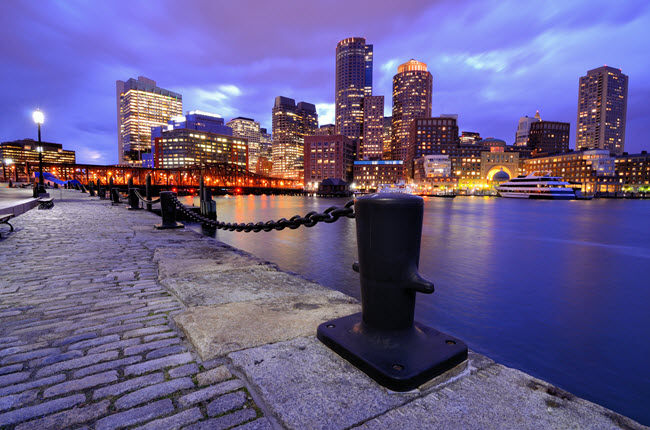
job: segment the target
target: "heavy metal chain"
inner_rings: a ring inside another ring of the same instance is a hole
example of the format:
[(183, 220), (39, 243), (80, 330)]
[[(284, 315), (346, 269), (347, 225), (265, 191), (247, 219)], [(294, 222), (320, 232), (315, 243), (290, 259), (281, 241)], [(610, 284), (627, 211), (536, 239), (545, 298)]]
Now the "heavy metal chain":
[(160, 202), (160, 198), (150, 200), (146, 200), (145, 198), (141, 196), (140, 192), (136, 188), (135, 192), (136, 196), (143, 202), (147, 204), (155, 204)]
[(284, 218), (274, 221), (252, 223), (226, 223), (208, 219), (189, 210), (179, 201), (175, 195), (171, 195), (176, 206), (189, 218), (218, 229), (222, 229), (231, 231), (258, 232), (262, 231), (281, 230), (285, 228), (296, 229), (302, 225), (309, 227), (314, 227), (318, 222), (333, 223), (342, 217), (355, 218), (354, 207), (354, 200), (349, 201), (342, 207), (333, 206), (326, 209), (322, 214), (314, 211), (308, 213), (303, 217), (296, 215), (292, 217), (288, 220)]

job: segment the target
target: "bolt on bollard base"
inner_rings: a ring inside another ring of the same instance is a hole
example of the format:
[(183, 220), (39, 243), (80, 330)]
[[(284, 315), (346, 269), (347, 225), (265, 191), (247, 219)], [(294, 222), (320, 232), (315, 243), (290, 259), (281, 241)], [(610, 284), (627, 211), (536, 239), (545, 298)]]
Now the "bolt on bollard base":
[(162, 223), (160, 224), (156, 224), (155, 227), (157, 229), (171, 229), (184, 228), (184, 225), (176, 221), (176, 206), (172, 198), (176, 194), (170, 191), (160, 192), (160, 196)]
[(414, 321), (416, 292), (431, 294), (434, 290), (433, 284), (420, 276), (418, 270), (423, 213), (423, 201), (420, 197), (403, 194), (384, 193), (363, 196), (355, 199), (355, 213), (359, 262), (353, 265), (353, 270), (360, 272), (362, 312), (323, 323), (318, 327), (317, 336), (324, 344), (382, 385), (394, 391), (408, 391), (453, 368), (467, 359), (467, 346), (461, 340)]

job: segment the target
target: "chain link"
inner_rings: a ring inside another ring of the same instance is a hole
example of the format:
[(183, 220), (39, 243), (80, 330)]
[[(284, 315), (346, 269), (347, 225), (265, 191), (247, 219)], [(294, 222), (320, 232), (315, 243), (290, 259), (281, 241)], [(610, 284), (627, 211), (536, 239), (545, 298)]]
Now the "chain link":
[(160, 202), (160, 198), (150, 200), (146, 200), (145, 198), (141, 196), (140, 192), (136, 188), (135, 192), (136, 196), (143, 202), (147, 204), (155, 204)]
[(292, 217), (288, 220), (284, 218), (274, 221), (252, 223), (227, 223), (211, 220), (195, 213), (187, 208), (179, 201), (175, 195), (172, 195), (172, 199), (175, 205), (189, 218), (215, 228), (232, 231), (255, 232), (277, 230), (282, 230), (285, 228), (296, 229), (303, 225), (306, 227), (312, 227), (321, 222), (332, 223), (343, 217), (351, 218), (355, 218), (354, 207), (354, 200), (349, 201), (342, 207), (331, 206), (326, 209), (322, 214), (314, 211), (308, 213), (303, 217), (296, 215)]

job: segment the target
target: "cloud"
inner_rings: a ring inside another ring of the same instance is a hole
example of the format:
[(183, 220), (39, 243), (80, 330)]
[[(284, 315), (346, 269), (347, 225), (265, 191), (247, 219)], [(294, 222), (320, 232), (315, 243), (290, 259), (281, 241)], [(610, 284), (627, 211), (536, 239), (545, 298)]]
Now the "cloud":
[(316, 106), (319, 121), (319, 125), (330, 124), (334, 124), (335, 120), (335, 103), (317, 103)]
[(239, 96), (243, 93), (242, 92), (237, 86), (231, 84), (229, 85), (220, 85), (219, 88), (220, 90), (229, 96)]
[[(63, 2), (12, 1), (11, 6), (0, 4), (0, 81), (7, 83), (3, 91), (0, 141), (34, 136), (34, 127), (27, 113), (39, 105), (48, 117), (43, 137), (78, 151), (78, 161), (117, 163), (115, 81), (142, 75), (156, 80), (161, 87), (183, 94), (184, 110), (200, 109), (222, 115), (226, 120), (239, 115), (254, 118), (270, 130), (274, 97), (282, 95), (317, 105), (321, 124), (334, 121), (335, 48), (338, 41), (348, 36), (364, 36), (374, 47), (374, 95), (384, 95), (387, 115), (391, 111), (392, 78), (400, 64), (412, 58), (427, 63), (433, 77), (433, 114), (458, 112), (461, 126), (511, 141), (519, 117), (540, 110), (545, 118), (571, 122), (574, 131), (578, 77), (605, 63), (619, 67), (630, 76), (626, 151), (645, 150), (645, 131), (650, 109), (645, 98), (650, 90), (650, 59), (638, 42), (650, 39), (650, 4), (640, 0), (613, 2), (605, 0), (549, 1), (543, 4), (513, 0), (438, 0), (434, 1), (402, 0), (398, 9), (390, 2), (365, 3), (336, 0), (327, 3), (257, 2), (245, 0), (223, 4), (209, 0), (191, 0), (188, 7), (179, 8), (175, 0), (162, 0), (155, 9), (146, 2), (119, 0), (108, 2)], [(107, 158), (97, 161), (97, 153)]]

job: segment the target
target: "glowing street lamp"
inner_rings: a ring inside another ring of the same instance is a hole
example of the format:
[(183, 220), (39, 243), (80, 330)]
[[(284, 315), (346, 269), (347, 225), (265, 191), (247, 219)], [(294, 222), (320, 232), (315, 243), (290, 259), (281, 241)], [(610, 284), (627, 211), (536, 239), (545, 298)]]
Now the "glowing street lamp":
[(6, 181), (6, 167), (13, 163), (13, 160), (9, 158), (7, 158), (3, 160), (3, 176), (5, 179)]
[(42, 153), (43, 149), (41, 145), (41, 125), (44, 121), (44, 114), (38, 109), (34, 111), (32, 116), (34, 121), (38, 126), (38, 141), (39, 145), (37, 148), (39, 155), (39, 176), (38, 195), (46, 193), (44, 185)]

